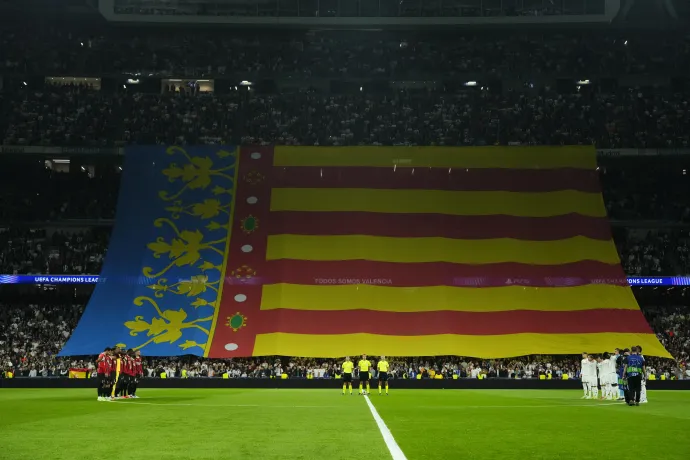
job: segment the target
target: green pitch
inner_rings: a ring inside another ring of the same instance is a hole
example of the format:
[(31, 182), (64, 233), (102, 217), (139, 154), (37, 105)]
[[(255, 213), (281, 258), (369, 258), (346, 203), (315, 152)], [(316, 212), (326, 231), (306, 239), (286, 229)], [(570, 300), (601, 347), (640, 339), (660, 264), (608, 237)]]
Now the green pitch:
[[(96, 390), (0, 390), (0, 459), (24, 460), (103, 459), (113, 460), (150, 459), (172, 460), (275, 459), (385, 459), (391, 456), (366, 401), (360, 396), (341, 396), (339, 388), (331, 390), (178, 390), (139, 389), (140, 399), (117, 402), (96, 402)], [(609, 402), (580, 400), (581, 391), (392, 390), (390, 396), (370, 395), (371, 401), (408, 459), (502, 458), (557, 459), (644, 458), (687, 459), (688, 435), (690, 428), (690, 392), (649, 391), (650, 404), (635, 407)], [(628, 442), (633, 433), (638, 441)]]

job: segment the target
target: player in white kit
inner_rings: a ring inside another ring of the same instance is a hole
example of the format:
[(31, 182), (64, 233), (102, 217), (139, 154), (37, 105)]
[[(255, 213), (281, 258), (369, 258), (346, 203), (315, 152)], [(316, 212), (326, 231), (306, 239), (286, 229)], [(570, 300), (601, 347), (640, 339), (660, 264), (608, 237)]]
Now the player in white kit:
[[(597, 369), (599, 378), (599, 382), (601, 389), (601, 399), (606, 399), (610, 391), (610, 382), (608, 370), (608, 360), (605, 361), (603, 357), (597, 357)], [(609, 355), (604, 355), (607, 357)]]
[(598, 399), (599, 390), (598, 387), (598, 373), (597, 362), (594, 358), (594, 356), (590, 354), (588, 357), (588, 361), (590, 380), (590, 393), (591, 399)]
[(610, 400), (614, 400), (618, 398), (617, 381), (617, 375), (615, 371), (617, 356), (612, 356), (608, 353), (604, 353), (603, 357), (599, 359), (599, 374), (602, 390), (602, 399)]
[(590, 399), (590, 379), (589, 372), (590, 368), (588, 362), (588, 354), (583, 352), (582, 355), (580, 376), (582, 385), (583, 386), (584, 396), (580, 399)]
[(613, 400), (617, 400), (619, 397), (618, 382), (617, 365), (619, 355), (617, 351), (615, 354), (611, 355), (608, 361), (609, 380), (611, 384), (611, 389), (609, 399)]

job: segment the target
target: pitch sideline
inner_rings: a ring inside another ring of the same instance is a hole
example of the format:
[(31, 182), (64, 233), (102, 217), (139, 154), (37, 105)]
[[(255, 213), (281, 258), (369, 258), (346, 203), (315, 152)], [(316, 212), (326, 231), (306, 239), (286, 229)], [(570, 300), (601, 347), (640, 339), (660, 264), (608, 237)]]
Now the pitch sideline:
[(395, 440), (392, 434), (370, 400), (368, 395), (365, 393), (364, 398), (375, 421), (383, 437), (385, 443), (393, 459), (394, 460), (408, 460)]

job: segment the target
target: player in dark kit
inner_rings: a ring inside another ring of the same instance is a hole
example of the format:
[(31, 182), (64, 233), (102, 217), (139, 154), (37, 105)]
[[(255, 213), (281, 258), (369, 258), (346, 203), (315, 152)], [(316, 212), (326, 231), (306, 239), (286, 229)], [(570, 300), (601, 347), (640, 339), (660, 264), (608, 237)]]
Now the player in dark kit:
[(111, 348), (105, 348), (103, 352), (98, 356), (96, 364), (97, 368), (97, 395), (98, 393), (97, 401), (105, 401), (107, 397), (107, 388), (109, 376), (107, 372), (108, 370), (107, 356)]
[(130, 398), (134, 377), (134, 363), (133, 350), (131, 349), (125, 353), (123, 357), (124, 365), (124, 370), (125, 378), (123, 382), (121, 397), (125, 398)]
[(131, 398), (139, 398), (136, 394), (137, 389), (139, 381), (143, 376), (143, 370), (142, 359), (140, 355), (140, 351), (138, 350), (133, 353), (133, 366), (134, 371), (129, 393)]
[(112, 398), (112, 391), (116, 377), (114, 352), (115, 348), (110, 348), (106, 356), (106, 374), (107, 378), (106, 389), (106, 394), (105, 399), (110, 401)]

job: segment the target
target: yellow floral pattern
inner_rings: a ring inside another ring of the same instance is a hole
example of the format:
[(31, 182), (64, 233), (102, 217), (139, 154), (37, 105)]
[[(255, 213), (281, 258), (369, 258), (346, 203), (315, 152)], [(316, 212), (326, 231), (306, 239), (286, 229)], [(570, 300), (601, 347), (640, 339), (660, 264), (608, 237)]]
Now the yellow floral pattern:
[[(202, 354), (210, 344), (210, 332), (216, 311), (219, 305), (225, 254), (228, 243), (228, 234), (236, 177), (237, 152), (235, 148), (219, 148), (210, 154), (207, 146), (200, 155), (194, 148), (171, 146), (166, 149), (166, 154), (170, 159), (160, 172), (167, 178), (168, 188), (159, 191), (160, 209), (167, 215), (154, 217), (152, 221), (155, 239), (146, 245), (149, 253), (141, 272), (151, 293), (133, 298), (133, 304), (142, 311), (124, 323), (130, 336), (139, 338), (139, 343), (131, 348), (142, 350), (155, 345), (173, 344), (181, 351)], [(168, 347), (164, 353), (161, 348), (161, 354), (171, 354)]]

